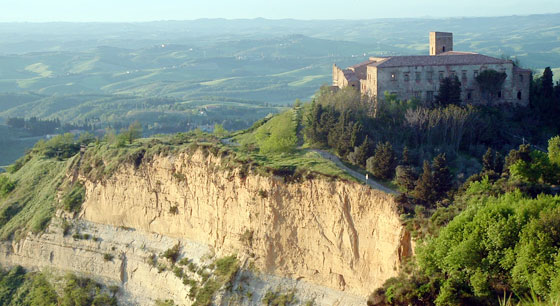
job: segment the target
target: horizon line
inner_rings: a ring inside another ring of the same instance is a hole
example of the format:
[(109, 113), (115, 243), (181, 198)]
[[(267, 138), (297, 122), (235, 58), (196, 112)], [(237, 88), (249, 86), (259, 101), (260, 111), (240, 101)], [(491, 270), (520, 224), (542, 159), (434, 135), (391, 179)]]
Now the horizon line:
[(185, 22), (208, 21), (218, 20), (223, 21), (254, 21), (258, 20), (273, 21), (293, 21), (310, 22), (333, 21), (354, 21), (358, 22), (363, 21), (388, 20), (441, 20), (464, 19), (496, 18), (519, 17), (542, 16), (560, 15), (560, 12), (552, 12), (554, 13), (531, 14), (518, 14), (506, 15), (484, 16), (459, 16), (443, 17), (431, 16), (409, 17), (391, 17), (369, 18), (347, 19), (343, 18), (323, 19), (310, 19), (288, 18), (268, 18), (264, 17), (242, 18), (207, 17), (203, 17), (194, 19), (161, 19), (132, 21), (0, 21), (0, 24), (53, 24), (68, 23), (97, 24), (142, 23), (163, 22)]

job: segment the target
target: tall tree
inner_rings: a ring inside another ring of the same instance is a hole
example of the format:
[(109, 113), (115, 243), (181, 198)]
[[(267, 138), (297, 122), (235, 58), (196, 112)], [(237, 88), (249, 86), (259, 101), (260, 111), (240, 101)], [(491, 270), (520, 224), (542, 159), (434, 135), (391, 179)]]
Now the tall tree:
[(506, 73), (502, 72), (498, 72), (492, 69), (488, 69), (481, 72), (476, 78), (478, 84), (483, 98), (487, 104), (491, 104), (498, 95), (502, 88), (504, 82), (507, 77)]
[(446, 106), (450, 104), (459, 104), (461, 101), (461, 84), (457, 76), (449, 76), (451, 77), (446, 77), (441, 80), (437, 96), (436, 97), (435, 102), (438, 106), (442, 106), (442, 107)]
[(396, 166), (397, 166), (397, 160), (396, 155), (390, 143), (386, 142), (387, 143), (378, 143), (375, 149), (374, 156), (370, 157), (367, 161), (367, 169), (373, 173), (376, 177), (384, 179), (389, 179), (393, 178)]
[(441, 153), (435, 157), (432, 163), (432, 168), (434, 184), (434, 188), (437, 195), (438, 200), (444, 198), (448, 191), (450, 191), (453, 185), (453, 176), (448, 166), (448, 165), (445, 153)]
[(429, 206), (433, 206), (437, 200), (437, 193), (435, 189), (435, 183), (430, 164), (427, 160), (424, 160), (423, 166), (423, 170), (422, 174), (416, 183), (415, 188), (413, 192), (413, 196), (417, 199), (423, 202)]

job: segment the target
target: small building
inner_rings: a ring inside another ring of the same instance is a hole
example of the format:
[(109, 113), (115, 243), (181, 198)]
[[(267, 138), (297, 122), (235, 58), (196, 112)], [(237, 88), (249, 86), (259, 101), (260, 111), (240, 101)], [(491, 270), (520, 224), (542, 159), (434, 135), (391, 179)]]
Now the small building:
[[(340, 88), (350, 86), (355, 88), (363, 94), (379, 100), (383, 98), (385, 92), (395, 94), (401, 101), (415, 98), (428, 103), (432, 102), (437, 94), (441, 80), (446, 77), (457, 76), (461, 84), (462, 89), (461, 93), (463, 102), (471, 104), (501, 104), (508, 103), (527, 106), (529, 102), (529, 91), (531, 75), (531, 71), (517, 66), (510, 60), (501, 59), (471, 52), (461, 52), (453, 50), (453, 34), (444, 32), (431, 32), (429, 36), (429, 55), (372, 57), (368, 61), (343, 69), (333, 64), (333, 86)], [(482, 95), (476, 78), (482, 71), (492, 69), (498, 72), (504, 72), (506, 77), (501, 89), (490, 102)]]

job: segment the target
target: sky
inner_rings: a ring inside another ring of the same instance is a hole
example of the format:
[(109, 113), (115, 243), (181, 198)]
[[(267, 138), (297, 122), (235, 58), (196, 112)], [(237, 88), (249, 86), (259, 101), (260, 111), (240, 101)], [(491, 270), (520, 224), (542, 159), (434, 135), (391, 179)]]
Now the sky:
[(560, 12), (560, 0), (467, 0), (463, 1), (441, 0), (329, 0), (166, 0), (0, 0), (0, 22), (50, 22), (54, 21), (79, 22), (130, 22), (164, 20), (190, 20), (202, 18), (225, 18), (229, 19), (256, 18), (282, 19), (286, 18), (303, 19), (369, 19), (378, 18), (433, 17), (439, 18), (452, 17), (495, 16), (539, 14)]

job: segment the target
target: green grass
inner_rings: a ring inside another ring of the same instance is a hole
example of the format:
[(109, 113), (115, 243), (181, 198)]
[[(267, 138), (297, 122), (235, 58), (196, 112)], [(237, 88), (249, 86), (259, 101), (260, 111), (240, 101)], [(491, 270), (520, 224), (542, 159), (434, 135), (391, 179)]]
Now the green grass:
[[(336, 166), (335, 162), (322, 158), (318, 153), (299, 148), (294, 145), (288, 150), (263, 150), (262, 148), (267, 146), (269, 141), (276, 143), (279, 139), (285, 139), (289, 137), (296, 137), (295, 134), (296, 125), (293, 111), (290, 110), (273, 117), (265, 123), (244, 133), (238, 133), (233, 139), (241, 145), (233, 148), (240, 160), (250, 160), (260, 166), (271, 169), (293, 169), (294, 172), (303, 171), (320, 174), (332, 177), (337, 177), (349, 180), (354, 180), (352, 177)], [(273, 135), (278, 135), (275, 139)]]
[(12, 238), (19, 239), (29, 231), (36, 232), (40, 232), (47, 226), (58, 204), (56, 196), (57, 191), (65, 179), (66, 170), (68, 166), (67, 161), (58, 161), (54, 159), (47, 159), (40, 157), (35, 157), (30, 160), (18, 171), (12, 174), (5, 174), (12, 180), (17, 181), (17, 186), (10, 194), (0, 201), (0, 239), (4, 240)]

